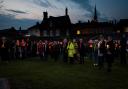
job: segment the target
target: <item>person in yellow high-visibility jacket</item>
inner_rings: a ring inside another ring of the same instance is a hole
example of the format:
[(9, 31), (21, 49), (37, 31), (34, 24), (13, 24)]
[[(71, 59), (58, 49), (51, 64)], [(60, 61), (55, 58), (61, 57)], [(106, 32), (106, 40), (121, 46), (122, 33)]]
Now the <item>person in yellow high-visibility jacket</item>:
[(74, 43), (70, 40), (68, 43), (67, 47), (69, 60), (71, 65), (72, 64), (74, 63), (74, 57), (75, 51), (75, 47)]

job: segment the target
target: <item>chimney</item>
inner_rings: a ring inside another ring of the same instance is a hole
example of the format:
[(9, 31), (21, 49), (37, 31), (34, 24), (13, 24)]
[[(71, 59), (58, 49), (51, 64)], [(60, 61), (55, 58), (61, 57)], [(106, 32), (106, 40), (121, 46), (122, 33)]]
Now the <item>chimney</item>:
[(48, 15), (47, 11), (45, 12), (43, 12), (43, 19), (47, 19), (48, 17)]

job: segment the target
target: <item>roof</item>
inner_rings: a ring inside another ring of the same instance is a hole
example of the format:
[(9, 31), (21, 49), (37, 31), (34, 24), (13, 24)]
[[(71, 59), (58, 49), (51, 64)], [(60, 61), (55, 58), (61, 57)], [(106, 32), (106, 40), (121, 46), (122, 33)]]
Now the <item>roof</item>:
[(127, 26), (128, 26), (128, 19), (121, 19), (118, 24), (120, 25)]
[(22, 35), (27, 33), (27, 30), (16, 30), (13, 26), (12, 28), (1, 30), (0, 31), (0, 36), (5, 36), (10, 37), (8, 36), (13, 37), (20, 35), (21, 33)]
[(73, 24), (73, 27), (88, 28), (92, 28), (99, 27), (113, 27), (115, 25), (113, 23), (105, 22), (94, 22), (96, 23), (92, 22), (86, 22), (82, 23), (79, 23)]
[(58, 26), (68, 25), (72, 23), (71, 22), (69, 16), (61, 16), (59, 17), (51, 17), (50, 16), (49, 21), (53, 23), (53, 25)]
[(37, 25), (31, 26), (33, 27), (28, 28), (28, 30), (37, 29), (38, 29), (40, 25), (38, 21), (36, 24)]
[(42, 20), (41, 27), (41, 28), (45, 28), (46, 26), (46, 28), (52, 26), (54, 28), (63, 28), (68, 27), (72, 24), (71, 23), (69, 16), (67, 15), (68, 16), (63, 16), (55, 17), (51, 16), (43, 21)]

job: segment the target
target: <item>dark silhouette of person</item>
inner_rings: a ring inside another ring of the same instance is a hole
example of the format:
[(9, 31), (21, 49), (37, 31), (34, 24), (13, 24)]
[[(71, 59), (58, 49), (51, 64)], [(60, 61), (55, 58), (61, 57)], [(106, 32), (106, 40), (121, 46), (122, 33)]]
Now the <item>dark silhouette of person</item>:
[(101, 34), (100, 37), (98, 44), (98, 63), (99, 69), (103, 68), (104, 67), (103, 63), (104, 64), (105, 53), (106, 51), (104, 38)]
[(66, 63), (68, 63), (68, 56), (67, 45), (68, 45), (67, 42), (63, 42), (63, 61)]
[(111, 37), (109, 35), (106, 43), (106, 57), (107, 67), (107, 71), (110, 72), (111, 72), (112, 62), (113, 64), (114, 58), (115, 46), (113, 41)]
[(78, 46), (78, 50), (80, 55), (80, 64), (84, 64), (84, 60), (85, 52), (85, 47), (84, 43), (82, 39), (81, 38)]
[(9, 50), (10, 48), (9, 54), (10, 60), (14, 60), (16, 57), (15, 55), (16, 51), (16, 47), (15, 40), (13, 40), (8, 43), (10, 43), (9, 46)]
[(2, 37), (0, 44), (0, 50), (1, 60), (4, 61), (8, 62), (9, 60), (9, 43), (8, 43), (6, 38), (4, 37)]
[(44, 58), (44, 49), (43, 45), (44, 47), (42, 40), (40, 40), (37, 44), (37, 54), (39, 55), (41, 60), (45, 59)]
[(54, 41), (52, 44), (51, 49), (51, 56), (54, 60), (56, 62), (58, 60), (59, 56), (59, 46), (57, 42), (58, 41)]
[(120, 54), (121, 52), (120, 57), (121, 57), (120, 60), (121, 65), (122, 64), (126, 64), (127, 63), (126, 58), (126, 35), (124, 33), (121, 38), (120, 44), (121, 46), (121, 50)]

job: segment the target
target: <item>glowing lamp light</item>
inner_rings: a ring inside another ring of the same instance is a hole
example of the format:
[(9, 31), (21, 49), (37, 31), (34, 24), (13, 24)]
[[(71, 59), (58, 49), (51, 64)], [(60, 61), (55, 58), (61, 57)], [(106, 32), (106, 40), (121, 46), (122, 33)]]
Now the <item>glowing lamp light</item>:
[(80, 35), (81, 34), (80, 30), (77, 30), (77, 35)]

